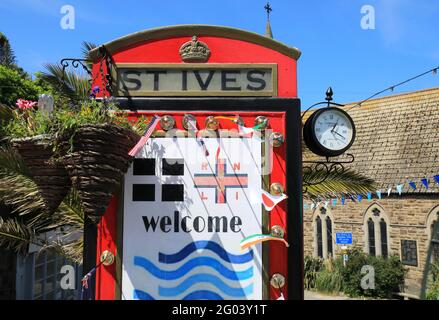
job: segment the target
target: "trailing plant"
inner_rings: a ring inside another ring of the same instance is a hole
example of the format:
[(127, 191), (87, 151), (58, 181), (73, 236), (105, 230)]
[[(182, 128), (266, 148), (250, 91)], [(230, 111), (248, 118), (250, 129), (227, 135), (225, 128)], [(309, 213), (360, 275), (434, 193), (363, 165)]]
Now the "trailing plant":
[(314, 289), (316, 286), (316, 280), (318, 273), (322, 270), (323, 266), (323, 259), (319, 258), (315, 258), (310, 256), (306, 256), (304, 259), (304, 285), (306, 289)]
[(16, 104), (18, 108), (14, 109), (4, 106), (0, 106), (0, 114), (4, 120), (5, 126), (2, 133), (12, 138), (18, 138), (29, 137), (44, 134), (51, 134), (58, 137), (67, 133), (73, 134), (76, 129), (83, 125), (108, 124), (113, 124), (131, 130), (142, 135), (146, 127), (147, 122), (145, 117), (140, 117), (136, 120), (129, 120), (125, 113), (121, 110), (113, 103), (106, 103), (93, 100), (86, 101), (74, 108), (63, 106), (59, 106), (55, 108), (52, 114), (36, 108), (36, 102), (19, 99)]

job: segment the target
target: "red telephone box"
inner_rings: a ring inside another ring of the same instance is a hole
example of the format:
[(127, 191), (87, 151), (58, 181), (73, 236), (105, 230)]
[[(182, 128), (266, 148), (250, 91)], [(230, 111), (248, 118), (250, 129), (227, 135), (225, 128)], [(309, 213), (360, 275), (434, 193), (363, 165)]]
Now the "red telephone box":
[[(123, 188), (112, 200), (96, 231), (96, 243), (87, 238), (85, 264), (96, 264), (105, 250), (116, 256), (115, 264), (99, 267), (96, 274), (95, 299), (277, 299), (282, 295), (287, 299), (303, 299), (303, 270), (300, 101), (297, 97), (296, 67), (300, 52), (270, 38), (238, 29), (201, 25), (183, 25), (148, 30), (132, 34), (110, 42), (92, 51), (94, 84), (106, 89), (100, 94), (114, 97), (123, 109), (130, 110), (130, 117), (159, 115), (162, 120), (144, 148), (136, 157), (126, 176)], [(265, 242), (240, 251), (239, 241), (254, 234), (271, 234), (287, 239), (289, 247), (278, 241)], [(289, 196), (270, 212), (264, 209), (261, 199), (262, 190), (275, 194), (283, 193)], [(202, 139), (194, 138), (188, 125), (188, 120), (195, 122)], [(247, 137), (241, 128), (253, 128), (253, 136)], [(96, 248), (96, 254), (90, 254)]]

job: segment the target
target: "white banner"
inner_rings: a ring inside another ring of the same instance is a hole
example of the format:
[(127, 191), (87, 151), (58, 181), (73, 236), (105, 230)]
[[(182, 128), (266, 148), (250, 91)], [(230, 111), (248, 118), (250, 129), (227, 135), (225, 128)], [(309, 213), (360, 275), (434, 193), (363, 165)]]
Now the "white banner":
[(245, 237), (262, 232), (261, 179), (261, 141), (256, 138), (240, 138), (204, 139), (209, 155), (207, 156), (197, 140), (192, 138), (152, 138), (142, 149), (126, 175), (124, 197), (122, 299), (157, 299), (194, 300), (201, 299), (262, 299), (262, 245), (240, 250), (240, 241)]

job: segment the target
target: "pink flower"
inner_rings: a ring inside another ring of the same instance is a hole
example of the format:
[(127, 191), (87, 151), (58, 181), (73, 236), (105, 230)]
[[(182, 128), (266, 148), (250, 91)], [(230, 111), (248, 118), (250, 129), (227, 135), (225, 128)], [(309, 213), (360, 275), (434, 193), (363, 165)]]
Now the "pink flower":
[(22, 110), (24, 110), (32, 108), (38, 103), (36, 102), (35, 102), (27, 100), (22, 99), (18, 99), (16, 103), (17, 107)]

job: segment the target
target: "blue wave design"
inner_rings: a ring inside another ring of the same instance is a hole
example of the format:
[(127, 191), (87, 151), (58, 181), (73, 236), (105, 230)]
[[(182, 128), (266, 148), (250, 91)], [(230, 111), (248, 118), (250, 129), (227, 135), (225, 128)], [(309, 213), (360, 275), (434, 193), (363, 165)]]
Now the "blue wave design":
[(150, 294), (141, 290), (134, 289), (134, 299), (143, 300), (155, 300)]
[(213, 258), (207, 257), (198, 257), (190, 260), (183, 265), (179, 268), (175, 270), (162, 270), (157, 267), (151, 262), (147, 259), (139, 256), (134, 256), (134, 265), (142, 267), (157, 278), (164, 280), (173, 280), (178, 279), (182, 277), (196, 267), (205, 266), (209, 267), (219, 272), (223, 276), (228, 279), (237, 281), (244, 280), (248, 279), (253, 277), (253, 266), (245, 270), (241, 271), (237, 271), (231, 270), (222, 265), (220, 262)]
[(221, 296), (214, 292), (206, 290), (199, 290), (201, 291), (196, 291), (189, 294), (182, 299), (183, 300), (224, 300)]
[(225, 261), (231, 263), (242, 264), (253, 260), (253, 250), (241, 255), (237, 255), (231, 254), (226, 251), (218, 244), (212, 241), (197, 241), (191, 243), (186, 246), (180, 251), (174, 254), (169, 254), (159, 253), (159, 262), (169, 264), (176, 263), (183, 260), (193, 252), (199, 249), (205, 249), (210, 250), (217, 254), (221, 258)]
[(215, 286), (225, 294), (229, 296), (236, 297), (244, 297), (252, 293), (253, 293), (253, 283), (243, 288), (240, 287), (236, 288), (231, 287), (226, 284), (219, 278), (213, 275), (207, 274), (197, 274), (189, 277), (177, 286), (169, 288), (165, 287), (159, 287), (159, 295), (169, 297), (178, 295), (184, 292), (188, 289), (194, 285), (198, 283), (207, 283), (211, 284)]

